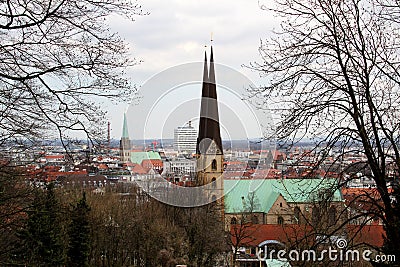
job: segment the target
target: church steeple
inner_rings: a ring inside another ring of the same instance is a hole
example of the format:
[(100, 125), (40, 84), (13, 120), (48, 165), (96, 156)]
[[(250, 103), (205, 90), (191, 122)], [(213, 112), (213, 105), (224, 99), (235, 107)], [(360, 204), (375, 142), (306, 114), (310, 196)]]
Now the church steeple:
[(126, 116), (126, 112), (125, 114), (124, 112), (123, 123), (122, 138), (129, 138), (128, 128)]
[(207, 61), (207, 55), (205, 54), (204, 68), (203, 72), (202, 95), (201, 100), (200, 119), (197, 143), (197, 148), (196, 150), (197, 154), (205, 154), (212, 144), (215, 144), (216, 153), (221, 155), (223, 154), (222, 143), (220, 133), (219, 117), (217, 96), (214, 61), (213, 53), (213, 49), (211, 46), (210, 66), (210, 70), (208, 74)]
[(196, 150), (197, 166), (197, 186), (205, 186), (209, 200), (213, 202), (219, 199), (223, 204), (223, 176), (223, 151), (220, 133), (217, 93), (213, 52), (213, 48), (211, 47), (210, 63), (209, 72), (207, 65), (207, 55), (205, 55), (204, 68), (203, 73), (202, 92), (200, 112), (200, 119)]
[(127, 120), (125, 112), (124, 114), (123, 121), (123, 125), (122, 134), (120, 142), (120, 160), (125, 163), (129, 161), (130, 161), (131, 143), (129, 137)]

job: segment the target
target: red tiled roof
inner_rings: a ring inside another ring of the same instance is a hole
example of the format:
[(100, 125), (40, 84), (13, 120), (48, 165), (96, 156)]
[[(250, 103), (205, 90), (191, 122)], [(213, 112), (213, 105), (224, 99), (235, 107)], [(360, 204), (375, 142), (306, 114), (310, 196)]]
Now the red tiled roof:
[(105, 164), (100, 164), (99, 166), (98, 164), (98, 169), (104, 170), (108, 169), (108, 166)]
[[(231, 235), (232, 243), (235, 244), (236, 240), (241, 238), (234, 234), (239, 232), (241, 230), (241, 236), (246, 237), (241, 239), (239, 246), (252, 247), (258, 246), (262, 242), (266, 240), (275, 240), (285, 244), (294, 243), (297, 241), (302, 241), (311, 244), (315, 241), (316, 234), (312, 235), (312, 227), (305, 225), (288, 225), (267, 224), (263, 225), (253, 225), (240, 229), (241, 225), (231, 225)], [(379, 247), (383, 246), (385, 232), (382, 225), (367, 225), (363, 226), (355, 225), (347, 225), (347, 237), (350, 241), (348, 243), (353, 245), (357, 245), (361, 244)]]
[(141, 166), (147, 166), (145, 165), (149, 166), (153, 165), (154, 166), (159, 166), (161, 165), (162, 167), (163, 163), (162, 160), (158, 159), (147, 159), (143, 160), (141, 164), (143, 165)]
[(63, 155), (46, 155), (45, 158), (48, 159), (64, 159), (65, 156)]
[[(285, 243), (294, 241), (299, 240), (305, 237), (307, 232), (308, 234), (311, 230), (311, 227), (304, 225), (284, 225), (284, 226), (276, 224), (267, 224), (263, 225), (253, 225), (243, 228), (246, 233), (241, 235), (247, 237), (240, 241), (241, 246), (249, 246), (254, 247), (266, 240), (276, 240), (282, 243)], [(231, 225), (231, 234), (232, 242), (235, 244), (237, 237), (238, 236), (234, 237), (236, 232), (237, 234), (239, 225)]]
[(342, 188), (342, 193), (345, 200), (346, 205), (356, 210), (361, 211), (367, 211), (371, 212), (374, 211), (380, 213), (380, 207), (383, 206), (383, 202), (379, 193), (376, 188)]
[(383, 225), (367, 225), (363, 226), (355, 225), (348, 225), (347, 230), (348, 228), (348, 235), (351, 240), (352, 238), (352, 243), (355, 244), (364, 244), (376, 247), (382, 247), (384, 242), (385, 231), (384, 230)]
[(258, 169), (252, 174), (252, 178), (257, 179), (277, 179), (281, 178), (281, 171), (276, 169)]
[(135, 164), (135, 165), (131, 171), (134, 174), (147, 174), (147, 172), (141, 165), (137, 164)]
[(285, 160), (286, 158), (286, 154), (280, 151), (276, 150), (272, 152), (273, 156), (273, 160), (275, 161), (280, 160)]

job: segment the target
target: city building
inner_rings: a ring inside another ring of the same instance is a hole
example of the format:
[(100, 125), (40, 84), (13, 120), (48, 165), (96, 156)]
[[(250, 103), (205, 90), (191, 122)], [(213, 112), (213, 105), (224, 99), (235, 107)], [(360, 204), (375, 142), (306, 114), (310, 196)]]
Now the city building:
[(251, 222), (254, 224), (275, 224), (279, 225), (292, 224), (307, 224), (308, 222), (315, 226), (324, 223), (322, 219), (322, 211), (318, 204), (324, 201), (326, 194), (331, 194), (329, 201), (329, 206), (325, 207), (327, 216), (329, 215), (326, 219), (330, 225), (341, 223), (338, 216), (345, 209), (343, 197), (339, 189), (332, 190), (338, 181), (334, 179), (249, 179), (243, 180), (225, 180), (224, 184), (225, 194), (225, 215), (228, 224), (238, 224), (244, 215), (251, 216)]
[(191, 154), (195, 153), (196, 149), (197, 133), (196, 129), (191, 125), (191, 121), (189, 121), (187, 126), (177, 127), (174, 131), (174, 149), (180, 153), (187, 154)]
[(164, 170), (163, 174), (167, 177), (173, 177), (175, 182), (176, 181), (181, 181), (183, 177), (187, 176), (192, 177), (195, 175), (196, 169), (196, 161), (193, 159), (189, 159), (182, 157), (176, 157), (165, 161), (164, 166)]

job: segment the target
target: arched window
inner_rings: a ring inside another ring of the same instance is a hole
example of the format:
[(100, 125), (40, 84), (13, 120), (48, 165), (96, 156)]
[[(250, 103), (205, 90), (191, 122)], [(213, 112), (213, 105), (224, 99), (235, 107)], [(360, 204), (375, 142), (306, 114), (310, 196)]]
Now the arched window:
[(212, 164), (211, 168), (212, 166), (212, 170), (217, 170), (217, 161), (214, 159), (213, 158)]
[(294, 212), (295, 224), (300, 224), (300, 216), (301, 212), (299, 207), (296, 206), (294, 209)]
[(237, 220), (236, 217), (232, 217), (231, 220), (231, 224), (237, 224)]
[(335, 206), (331, 206), (329, 209), (328, 216), (328, 221), (329, 225), (334, 225), (336, 222), (336, 208)]
[(216, 196), (214, 195), (213, 194), (211, 198), (212, 202), (215, 202), (216, 200)]
[(214, 176), (212, 179), (212, 188), (215, 189), (216, 187), (216, 179)]
[(277, 220), (277, 222), (279, 225), (283, 225), (284, 224), (284, 220), (282, 216), (279, 216)]

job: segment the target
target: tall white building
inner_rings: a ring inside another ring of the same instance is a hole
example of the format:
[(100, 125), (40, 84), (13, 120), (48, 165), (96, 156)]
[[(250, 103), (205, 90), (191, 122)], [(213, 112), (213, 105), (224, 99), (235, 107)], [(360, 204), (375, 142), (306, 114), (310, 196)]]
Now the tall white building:
[(180, 153), (185, 153), (190, 154), (195, 153), (196, 149), (197, 139), (197, 132), (195, 128), (191, 126), (191, 121), (189, 121), (187, 126), (179, 127), (174, 130), (174, 149)]

